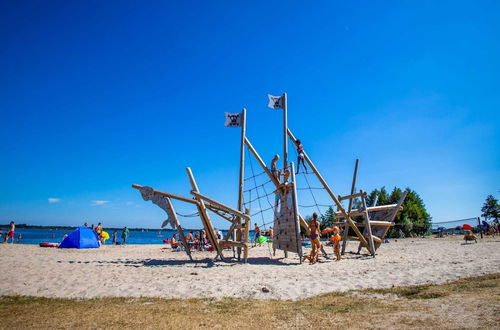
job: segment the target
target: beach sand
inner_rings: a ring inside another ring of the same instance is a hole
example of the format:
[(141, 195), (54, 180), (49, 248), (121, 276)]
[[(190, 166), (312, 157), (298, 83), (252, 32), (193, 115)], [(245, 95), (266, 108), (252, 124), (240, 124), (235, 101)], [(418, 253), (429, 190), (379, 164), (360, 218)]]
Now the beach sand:
[[(229, 262), (213, 261), (215, 254), (207, 252), (193, 252), (194, 261), (190, 261), (185, 253), (161, 249), (166, 246), (150, 245), (104, 246), (98, 249), (79, 250), (46, 248), (30, 245), (0, 244), (0, 295), (13, 295), (70, 298), (123, 297), (204, 298), (228, 297), (266, 299), (300, 299), (328, 292), (436, 283), (437, 284), (458, 279), (500, 272), (500, 237), (486, 238), (474, 243), (464, 244), (460, 236), (439, 239), (433, 238), (408, 238), (385, 244), (379, 249), (376, 258), (349, 253), (339, 262), (334, 261), (331, 247), (325, 247), (332, 260), (322, 258), (320, 263), (311, 266), (308, 262), (300, 264), (297, 255), (290, 253), (288, 259), (283, 259), (283, 252), (278, 250), (275, 257), (271, 258), (271, 244), (251, 249), (248, 264), (237, 263), (229, 258)], [(349, 242), (347, 251), (355, 250), (358, 245), (354, 242)], [(227, 257), (232, 257), (232, 251), (225, 251)]]

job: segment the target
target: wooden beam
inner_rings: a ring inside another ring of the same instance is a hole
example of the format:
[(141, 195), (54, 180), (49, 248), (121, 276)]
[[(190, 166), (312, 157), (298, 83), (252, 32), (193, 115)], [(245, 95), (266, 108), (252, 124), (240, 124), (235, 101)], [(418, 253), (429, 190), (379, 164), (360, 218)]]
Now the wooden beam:
[[(169, 193), (153, 189), (154, 193), (156, 193), (164, 196), (170, 198), (178, 200), (197, 205), (199, 203), (194, 199), (192, 199), (185, 197)], [(132, 187), (133, 188), (137, 189), (141, 189), (143, 186), (137, 184), (133, 184)]]
[[(199, 213), (205, 228), (207, 236), (210, 242), (219, 256), (223, 261), (223, 253), (218, 242), (218, 240), (210, 219), (203, 199), (196, 197), (198, 201), (198, 207)], [(191, 170), (188, 166), (186, 169), (193, 191), (198, 192), (199, 190)]]
[(190, 247), (186, 239), (184, 234), (183, 229), (177, 217), (175, 210), (171, 201), (169, 197), (165, 198), (165, 199), (168, 204), (171, 211), (172, 211), (172, 215), (181, 241), (184, 247), (186, 252), (191, 260), (193, 260), (191, 253)]
[[(361, 193), (356, 193), (349, 195), (343, 196), (339, 196), (339, 201), (345, 200), (347, 199), (351, 199), (355, 198), (360, 197), (364, 194), (360, 192)], [(363, 193), (366, 194), (366, 193), (367, 192)]]
[[(354, 223), (348, 214), (344, 209), (340, 202), (335, 195), (328, 185), (315, 166), (310, 159), (304, 150), (304, 157), (308, 163), (310, 167), (316, 175), (319, 180), (332, 199), (346, 219), (349, 225), (354, 231), (359, 238), (360, 236), (360, 240), (368, 249), (368, 243)], [(297, 140), (288, 128), (288, 134), (295, 144)]]
[(214, 207), (210, 204), (209, 203), (205, 203), (205, 205), (208, 209), (224, 219), (232, 223), (236, 222), (230, 217), (220, 211), (220, 209)]
[(248, 147), (251, 152), (257, 160), (259, 164), (264, 171), (270, 179), (275, 185), (277, 187), (279, 187), (280, 183), (276, 179), (271, 173), (264, 162), (255, 149), (250, 142), (246, 136), (245, 138), (245, 143)]
[(359, 191), (363, 194), (361, 195), (362, 205), (365, 210), (364, 218), (365, 220), (365, 230), (368, 237), (368, 240), (370, 248), (369, 249), (373, 257), (375, 257), (375, 253), (376, 249), (374, 243), (374, 236), (372, 233), (370, 221), (369, 214), (367, 210), (367, 206), (364, 191), (362, 190)]
[(195, 190), (191, 190), (191, 194), (200, 199), (207, 202), (211, 205), (212, 208), (219, 208), (219, 209), (235, 215), (241, 218), (249, 220), (250, 218), (249, 216), (219, 202), (202, 194)]

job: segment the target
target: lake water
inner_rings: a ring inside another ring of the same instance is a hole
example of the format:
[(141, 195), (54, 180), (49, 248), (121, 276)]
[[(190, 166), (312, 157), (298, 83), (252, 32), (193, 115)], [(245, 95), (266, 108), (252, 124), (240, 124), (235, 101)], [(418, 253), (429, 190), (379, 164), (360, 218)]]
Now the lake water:
[[(17, 237), (20, 233), (22, 235), (21, 244), (35, 244), (37, 245), (42, 242), (47, 242), (60, 243), (63, 239), (63, 235), (72, 233), (72, 230), (54, 229), (32, 229), (16, 228), (15, 234), (16, 244), (17, 242)], [(170, 239), (176, 231), (168, 229), (170, 230), (162, 230), (160, 233), (158, 230), (140, 231), (130, 231), (130, 234), (127, 240), (127, 244), (164, 244), (163, 239)], [(106, 241), (106, 244), (111, 244), (112, 240), (113, 230), (109, 230), (103, 229), (110, 234), (110, 239)], [(122, 231), (121, 230), (117, 232), (118, 234), (118, 242), (122, 242), (121, 235)], [(4, 236), (8, 228), (2, 226)], [(250, 231), (250, 239), (254, 239), (254, 233)], [(222, 232), (224, 236), (228, 232), (223, 230)], [(0, 240), (0, 242), (3, 242), (3, 236)], [(183, 233), (188, 234), (189, 230)], [(198, 232), (194, 231), (195, 235)]]

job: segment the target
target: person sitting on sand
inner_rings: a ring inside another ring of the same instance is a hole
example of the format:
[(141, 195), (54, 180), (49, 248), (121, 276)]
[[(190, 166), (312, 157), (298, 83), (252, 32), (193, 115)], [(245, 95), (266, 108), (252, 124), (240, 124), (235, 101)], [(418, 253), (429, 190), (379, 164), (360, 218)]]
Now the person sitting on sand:
[(11, 238), (11, 243), (14, 244), (15, 234), (15, 225), (14, 221), (11, 221), (10, 223), (10, 227), (6, 234), (5, 233), (4, 243), (8, 243), (9, 238)]
[(174, 249), (178, 248), (179, 246), (179, 242), (177, 240), (177, 234), (175, 233), (172, 238), (171, 241), (171, 248)]
[(254, 223), (255, 228), (254, 229), (255, 233), (254, 242), (254, 248), (257, 244), (258, 243), (260, 247), (261, 246), (260, 239), (261, 234), (260, 229), (260, 227), (256, 224), (258, 223)]
[(305, 170), (305, 173), (307, 173), (307, 167), (306, 167), (304, 159), (305, 159), (304, 150), (303, 146), (300, 140), (296, 140), (297, 154), (298, 155), (297, 160), (297, 167), (296, 174), (300, 173), (299, 172), (301, 162)]
[(340, 252), (340, 244), (341, 238), (340, 233), (339, 235), (340, 230), (338, 226), (334, 226), (333, 229), (333, 234), (330, 238), (333, 246), (334, 253), (336, 257), (336, 261), (340, 261), (341, 257)]
[(278, 182), (280, 181), (280, 173), (277, 169), (277, 168), (276, 164), (280, 157), (277, 153), (272, 160), (271, 163), (271, 173)]
[(474, 240), (476, 244), (477, 242), (477, 238), (470, 230), (466, 230), (464, 234), (464, 239), (466, 243), (473, 240)]
[(309, 222), (309, 239), (311, 243), (312, 247), (311, 252), (309, 256), (303, 256), (304, 260), (308, 259), (312, 265), (318, 261), (319, 250), (321, 249), (320, 236), (320, 224), (317, 213), (313, 213), (312, 218)]

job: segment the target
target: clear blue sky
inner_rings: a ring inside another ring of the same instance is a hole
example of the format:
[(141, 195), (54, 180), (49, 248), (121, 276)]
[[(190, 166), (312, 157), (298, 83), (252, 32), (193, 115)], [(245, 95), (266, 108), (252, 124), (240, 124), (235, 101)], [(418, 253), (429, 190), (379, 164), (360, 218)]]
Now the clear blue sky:
[[(337, 195), (348, 193), (355, 159), (360, 158), (359, 189), (409, 187), (419, 192), (435, 222), (477, 216), (487, 194), (499, 195), (500, 185), (500, 1), (313, 1), (261, 2), (157, 1), (2, 1), (0, 5), (0, 142), (0, 221), (46, 225), (73, 225), (102, 222), (107, 226), (158, 227), (165, 216), (157, 207), (143, 201), (131, 184), (137, 183), (188, 196), (190, 188), (184, 167), (191, 166), (202, 192), (236, 207), (239, 130), (223, 127), (224, 111), (237, 112), (243, 107), (248, 108), (248, 136), (267, 162), (281, 149), (281, 111), (267, 108), (267, 94), (289, 94), (289, 124)], [(181, 219), (187, 227), (201, 227), (198, 219)], [(195, 212), (192, 208), (175, 202), (178, 212)], [(227, 227), (226, 223), (213, 217), (216, 226)]]

